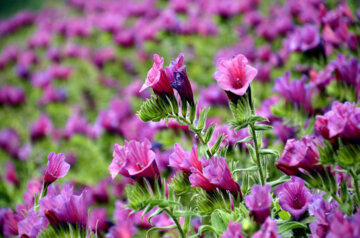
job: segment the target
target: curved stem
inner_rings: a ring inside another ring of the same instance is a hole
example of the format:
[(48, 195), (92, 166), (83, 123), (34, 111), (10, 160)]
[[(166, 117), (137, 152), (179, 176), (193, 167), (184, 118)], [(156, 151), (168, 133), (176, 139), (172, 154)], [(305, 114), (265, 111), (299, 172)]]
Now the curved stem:
[(355, 191), (357, 200), (356, 204), (358, 205), (360, 202), (360, 193), (359, 188), (358, 177), (352, 169), (349, 170), (349, 171), (352, 178), (353, 178), (354, 186)]
[(186, 237), (184, 232), (179, 222), (173, 215), (170, 210), (166, 209), (164, 209), (165, 213), (172, 218), (172, 219), (175, 223), (177, 227), (179, 234), (181, 238), (185, 238)]
[[(201, 133), (202, 132), (192, 130), (196, 135), (199, 139), (202, 144), (207, 146), (208, 148), (206, 151), (207, 154), (210, 158), (212, 155), (208, 146), (203, 137)], [(190, 127), (193, 125), (187, 118), (180, 116), (170, 116), (173, 118), (178, 119)]]
[(251, 131), (251, 133), (253, 137), (254, 144), (256, 157), (256, 161), (258, 168), (259, 172), (259, 176), (262, 187), (265, 183), (265, 181), (262, 168), (259, 151), (259, 147), (257, 141), (257, 137), (256, 132), (254, 128), (254, 124), (252, 124), (250, 125)]

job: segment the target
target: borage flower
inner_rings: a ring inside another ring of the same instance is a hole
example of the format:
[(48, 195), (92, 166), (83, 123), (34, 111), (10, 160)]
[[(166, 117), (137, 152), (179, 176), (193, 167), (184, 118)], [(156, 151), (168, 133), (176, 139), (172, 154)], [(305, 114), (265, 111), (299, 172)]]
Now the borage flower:
[(233, 101), (239, 96), (243, 96), (246, 92), (250, 84), (254, 79), (257, 74), (257, 70), (248, 64), (247, 58), (244, 55), (240, 54), (235, 57), (231, 59), (225, 60), (220, 60), (217, 66), (217, 71), (212, 75), (217, 81), (220, 87), (228, 93), (229, 99)]
[(278, 235), (278, 229), (276, 223), (276, 221), (272, 220), (269, 216), (263, 224), (262, 223), (261, 229), (254, 234), (253, 234), (252, 238), (282, 238), (280, 237), (282, 236)]
[(192, 187), (200, 187), (207, 191), (211, 191), (217, 188), (228, 190), (235, 194), (239, 193), (241, 198), (241, 193), (239, 185), (235, 181), (232, 177), (230, 170), (228, 166), (225, 158), (221, 157), (217, 158), (213, 157), (209, 159), (202, 157), (201, 162), (202, 168), (199, 169), (194, 167), (190, 168), (192, 173), (189, 178)]
[(277, 186), (275, 193), (278, 197), (281, 208), (288, 212), (297, 220), (307, 211), (308, 205), (312, 200), (312, 195), (309, 189), (304, 186), (304, 181), (296, 177), (292, 177), (292, 180), (285, 183)]
[(132, 179), (137, 180), (143, 178), (155, 178), (159, 173), (155, 158), (155, 153), (151, 149), (151, 144), (149, 140), (145, 139), (143, 142), (139, 142), (133, 140), (129, 142), (125, 141), (125, 145), (123, 146), (116, 144), (115, 143), (112, 162), (109, 167), (110, 175), (111, 173), (113, 180), (119, 172), (124, 176), (134, 178)]
[(230, 221), (228, 225), (227, 229), (221, 236), (221, 238), (244, 238), (244, 237), (241, 232), (242, 228), (241, 224), (237, 222)]
[(251, 194), (247, 195), (245, 198), (245, 202), (246, 206), (250, 209), (250, 216), (254, 218), (255, 221), (259, 223), (263, 223), (265, 220), (270, 214), (270, 206), (272, 202), (272, 198), (270, 194), (271, 190), (271, 186), (269, 185), (259, 186), (261, 185), (254, 185), (251, 190)]

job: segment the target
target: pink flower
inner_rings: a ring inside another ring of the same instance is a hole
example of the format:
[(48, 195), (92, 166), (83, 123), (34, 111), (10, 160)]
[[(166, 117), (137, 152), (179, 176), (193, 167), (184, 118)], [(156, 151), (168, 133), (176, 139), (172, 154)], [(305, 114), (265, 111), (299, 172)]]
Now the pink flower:
[(155, 94), (163, 96), (166, 95), (173, 95), (174, 93), (172, 88), (170, 85), (170, 81), (166, 74), (164, 69), (162, 69), (164, 61), (164, 58), (159, 56), (160, 55), (155, 54), (154, 57), (154, 63), (152, 67), (148, 72), (147, 77), (145, 82), (140, 90), (140, 92), (141, 92), (147, 88), (150, 87), (152, 88)]
[(181, 147), (179, 144), (175, 144), (174, 147), (174, 152), (170, 155), (169, 162), (169, 166), (179, 169), (185, 172), (189, 173), (191, 172), (191, 168), (194, 167), (199, 170), (202, 170), (201, 163), (198, 158), (197, 146), (193, 146), (191, 152), (185, 152)]
[(247, 58), (244, 55), (240, 54), (231, 59), (225, 60), (221, 60), (217, 65), (217, 71), (212, 75), (217, 81), (220, 87), (226, 91), (229, 91), (234, 94), (241, 96), (245, 94), (250, 84), (254, 79), (257, 74), (257, 70), (248, 64)]
[(228, 225), (227, 229), (221, 236), (221, 238), (244, 238), (244, 237), (241, 232), (242, 227), (240, 223), (236, 222), (230, 221)]
[(48, 157), (47, 171), (46, 171), (44, 179), (45, 182), (50, 184), (58, 179), (64, 177), (68, 172), (70, 168), (70, 165), (66, 162), (65, 161), (65, 155), (61, 154), (62, 153), (56, 154), (53, 152), (51, 152)]
[(190, 168), (192, 173), (189, 178), (192, 187), (200, 187), (207, 191), (212, 191), (217, 187), (221, 189), (228, 190), (234, 193), (240, 193), (241, 197), (241, 192), (239, 186), (232, 177), (230, 170), (228, 166), (225, 158), (221, 157), (218, 158), (214, 157), (207, 159), (203, 158), (202, 156), (201, 161), (202, 168), (199, 169), (194, 167)]
[(278, 235), (278, 229), (276, 223), (276, 221), (272, 220), (269, 216), (263, 224), (262, 223), (261, 229), (254, 234), (253, 234), (252, 238), (282, 238), (280, 237), (282, 236)]
[(43, 137), (50, 134), (52, 131), (53, 127), (51, 119), (46, 115), (41, 115), (36, 122), (32, 123), (30, 126), (30, 134), (31, 138), (33, 141)]
[(122, 174), (123, 176), (130, 177), (136, 180), (144, 177), (149, 178), (155, 178), (159, 173), (155, 158), (155, 153), (151, 149), (151, 144), (149, 140), (145, 139), (143, 142), (135, 141), (133, 140), (129, 142), (125, 141), (125, 145), (123, 146), (115, 144), (114, 148), (112, 164), (109, 167), (110, 175), (111, 173), (113, 180), (118, 173)]

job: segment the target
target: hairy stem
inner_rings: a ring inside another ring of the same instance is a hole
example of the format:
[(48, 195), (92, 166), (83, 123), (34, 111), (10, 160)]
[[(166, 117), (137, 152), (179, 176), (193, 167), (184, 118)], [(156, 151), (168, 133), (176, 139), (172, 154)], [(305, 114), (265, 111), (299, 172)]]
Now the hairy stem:
[(359, 188), (358, 177), (355, 172), (351, 169), (349, 171), (352, 178), (353, 178), (354, 188), (356, 196), (356, 204), (359, 205), (360, 201), (360, 193)]
[(185, 238), (186, 236), (177, 218), (173, 216), (172, 212), (170, 210), (166, 209), (164, 209), (165, 213), (172, 218), (172, 219), (175, 223), (177, 227), (179, 234), (181, 238)]
[(257, 142), (258, 142), (256, 132), (254, 128), (254, 124), (252, 124), (250, 125), (251, 131), (251, 133), (253, 137), (254, 144), (256, 157), (256, 161), (258, 168), (259, 176), (262, 187), (265, 183), (265, 179), (264, 178), (263, 171), (261, 163), (261, 158), (259, 152), (259, 146)]

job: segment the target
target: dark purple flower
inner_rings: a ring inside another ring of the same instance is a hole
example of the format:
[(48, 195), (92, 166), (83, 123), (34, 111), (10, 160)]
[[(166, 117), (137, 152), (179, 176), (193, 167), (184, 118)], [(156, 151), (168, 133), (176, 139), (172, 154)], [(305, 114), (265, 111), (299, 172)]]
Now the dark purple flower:
[(250, 216), (254, 218), (255, 221), (259, 223), (263, 223), (270, 214), (270, 206), (272, 202), (272, 198), (270, 194), (271, 190), (271, 186), (269, 185), (259, 186), (261, 185), (254, 185), (251, 190), (251, 194), (250, 194), (245, 197), (245, 202), (246, 206), (250, 209)]
[(117, 144), (116, 143), (114, 147), (113, 160), (109, 168), (111, 174), (113, 179), (120, 173), (124, 176), (132, 178), (136, 180), (143, 178), (150, 178), (154, 179), (159, 173), (155, 158), (155, 153), (151, 149), (151, 143), (146, 139), (142, 142), (133, 140), (129, 142), (125, 141), (125, 145), (123, 146)]
[(190, 105), (193, 105), (194, 104), (193, 93), (191, 85), (186, 72), (186, 66), (183, 66), (174, 72), (174, 77), (173, 81), (170, 81), (170, 85), (178, 92), (180, 96), (186, 100)]
[(278, 235), (278, 231), (279, 231), (277, 227), (276, 221), (272, 220), (269, 216), (261, 226), (261, 229), (254, 234), (253, 234), (252, 238), (282, 238), (280, 237), (282, 236)]
[(310, 136), (306, 135), (301, 140), (291, 139), (286, 142), (285, 148), (283, 153), (276, 164), (277, 168), (281, 170), (288, 175), (298, 175), (298, 176), (302, 174), (301, 169), (305, 170), (310, 171), (318, 169), (322, 169), (322, 165), (317, 165), (319, 162), (319, 153), (317, 147), (318, 141), (314, 138)]
[(277, 186), (275, 193), (279, 199), (279, 203), (282, 209), (289, 212), (293, 217), (297, 220), (307, 211), (308, 205), (312, 200), (312, 194), (310, 190), (304, 186), (304, 181), (296, 177), (292, 177), (292, 180), (285, 183)]
[(245, 236), (243, 236), (241, 232), (242, 228), (241, 224), (237, 222), (230, 221), (228, 225), (227, 229), (221, 236), (221, 238), (245, 238)]
[(170, 155), (169, 160), (169, 166), (176, 168), (185, 172), (189, 173), (191, 172), (191, 168), (194, 167), (199, 170), (203, 169), (200, 160), (199, 162), (197, 148), (195, 145), (192, 149), (191, 152), (185, 152), (179, 144), (175, 144), (174, 147), (174, 152)]
[(45, 183), (51, 184), (59, 178), (61, 178), (65, 176), (68, 172), (70, 168), (70, 165), (66, 162), (65, 161), (65, 155), (61, 154), (62, 153), (56, 154), (52, 151), (48, 156), (48, 160), (47, 169), (44, 178)]

